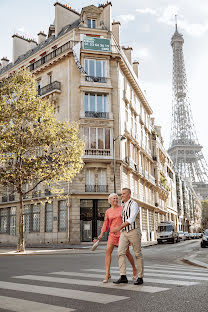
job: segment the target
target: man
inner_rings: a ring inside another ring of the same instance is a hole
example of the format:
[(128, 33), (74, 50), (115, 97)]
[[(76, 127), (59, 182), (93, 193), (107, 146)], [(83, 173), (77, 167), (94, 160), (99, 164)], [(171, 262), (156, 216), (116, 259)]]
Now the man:
[(128, 283), (128, 280), (126, 276), (126, 250), (131, 242), (133, 248), (136, 259), (137, 267), (137, 271), (138, 275), (134, 285), (139, 285), (143, 284), (143, 259), (141, 249), (141, 236), (139, 218), (139, 211), (137, 203), (131, 199), (131, 190), (127, 188), (122, 189), (121, 197), (123, 204), (123, 208), (122, 215), (123, 223), (119, 226), (111, 230), (115, 233), (122, 230), (119, 241), (118, 251), (120, 274), (120, 278), (113, 283), (117, 284), (124, 283)]

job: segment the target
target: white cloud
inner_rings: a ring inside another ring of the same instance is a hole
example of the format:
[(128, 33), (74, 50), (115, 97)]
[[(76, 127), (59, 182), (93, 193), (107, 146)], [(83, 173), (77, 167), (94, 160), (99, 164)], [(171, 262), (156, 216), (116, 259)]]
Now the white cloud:
[(178, 15), (179, 11), (179, 8), (175, 6), (169, 6), (165, 8), (164, 9), (161, 14), (158, 14), (158, 18), (157, 21), (168, 25), (172, 25), (171, 26), (175, 24), (175, 15)]
[(165, 24), (170, 26), (174, 26), (175, 24), (175, 15), (177, 15), (177, 19), (178, 27), (181, 32), (184, 31), (190, 35), (193, 36), (203, 36), (207, 31), (208, 33), (208, 24), (207, 22), (203, 23), (190, 23), (183, 15), (179, 7), (174, 5), (170, 5), (164, 8), (153, 9), (149, 8), (141, 9), (136, 9), (136, 13), (151, 15), (156, 17), (156, 21), (159, 23)]
[(122, 25), (125, 25), (134, 20), (135, 20), (135, 16), (131, 14), (126, 14), (128, 15), (121, 15), (116, 17), (116, 19), (120, 21), (122, 23), (124, 24)]
[(146, 8), (144, 9), (136, 9), (136, 12), (143, 14), (156, 15), (157, 15), (157, 14), (156, 10), (150, 8)]

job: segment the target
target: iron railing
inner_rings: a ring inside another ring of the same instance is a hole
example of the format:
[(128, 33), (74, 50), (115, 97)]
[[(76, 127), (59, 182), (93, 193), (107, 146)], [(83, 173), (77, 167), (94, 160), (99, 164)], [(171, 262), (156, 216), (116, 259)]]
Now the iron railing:
[(89, 111), (85, 111), (85, 117), (96, 118), (105, 118), (107, 119), (109, 115), (108, 112), (97, 112)]
[(55, 81), (39, 89), (38, 90), (38, 95), (41, 96), (42, 96), (55, 90), (57, 90), (61, 91), (61, 82)]

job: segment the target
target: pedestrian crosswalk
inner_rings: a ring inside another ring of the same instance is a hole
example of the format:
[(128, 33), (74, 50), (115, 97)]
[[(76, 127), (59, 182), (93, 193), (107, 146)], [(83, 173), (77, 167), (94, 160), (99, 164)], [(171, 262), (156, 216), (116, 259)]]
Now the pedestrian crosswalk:
[[(116, 285), (111, 282), (105, 284), (101, 282), (106, 271), (102, 268), (93, 268), (87, 267), (77, 271), (58, 271), (40, 274), (17, 275), (10, 277), (8, 281), (0, 280), (0, 308), (10, 311), (23, 312), (29, 311), (34, 312), (56, 312), (77, 311), (77, 306), (73, 305), (74, 300), (81, 302), (88, 302), (94, 304), (106, 305), (112, 303), (121, 302), (126, 299), (130, 299), (133, 294), (146, 293), (146, 295), (168, 291), (177, 286), (196, 286), (202, 283), (208, 283), (208, 272), (206, 269), (194, 268), (183, 265), (167, 265), (157, 264), (153, 265), (147, 264), (144, 269), (145, 274), (144, 279), (144, 284), (136, 287), (131, 280), (132, 270), (127, 267), (127, 275), (129, 279), (129, 284), (124, 284)], [(24, 299), (29, 294), (46, 296), (47, 300), (43, 303)], [(50, 299), (54, 297), (66, 298), (68, 306), (55, 306)], [(111, 267), (111, 272), (112, 280), (118, 279), (119, 275), (119, 271), (118, 267)], [(7, 297), (4, 295), (6, 290)], [(23, 294), (23, 300), (21, 294)]]

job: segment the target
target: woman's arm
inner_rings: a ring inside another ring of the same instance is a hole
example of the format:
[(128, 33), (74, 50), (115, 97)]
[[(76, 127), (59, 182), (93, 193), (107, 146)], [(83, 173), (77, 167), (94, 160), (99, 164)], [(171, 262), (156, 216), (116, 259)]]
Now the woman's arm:
[(98, 237), (99, 241), (103, 236), (106, 231), (107, 233), (107, 231), (109, 227), (109, 220), (108, 211), (106, 211), (104, 222), (102, 227), (100, 235)]

